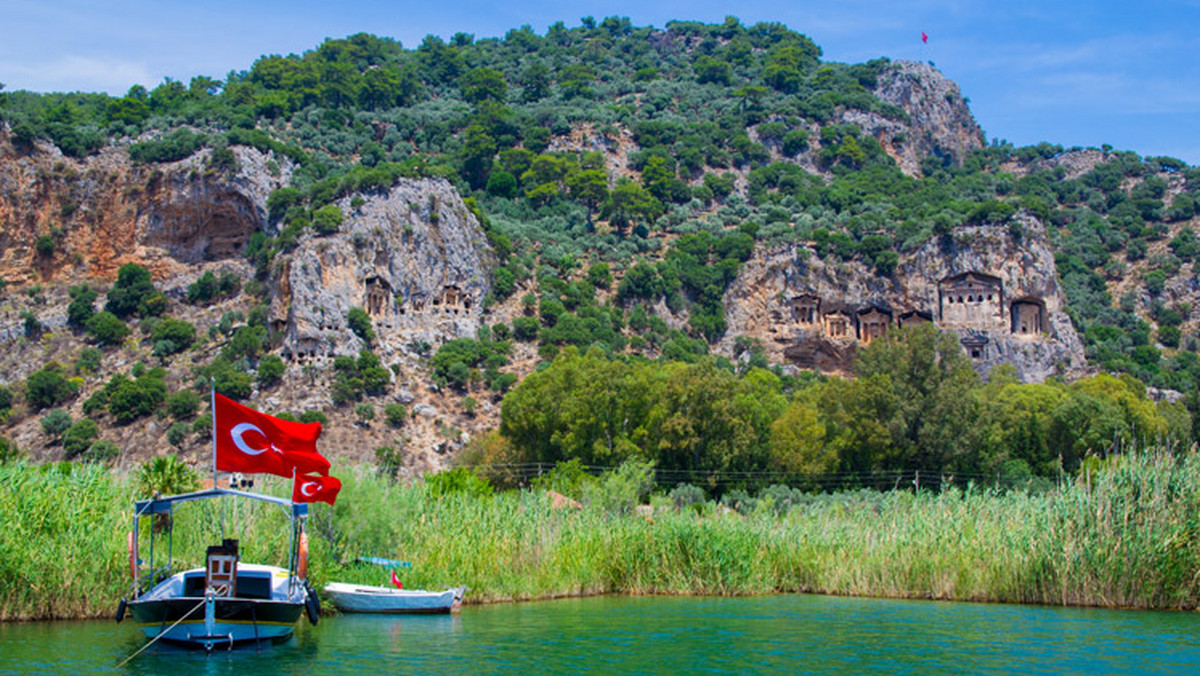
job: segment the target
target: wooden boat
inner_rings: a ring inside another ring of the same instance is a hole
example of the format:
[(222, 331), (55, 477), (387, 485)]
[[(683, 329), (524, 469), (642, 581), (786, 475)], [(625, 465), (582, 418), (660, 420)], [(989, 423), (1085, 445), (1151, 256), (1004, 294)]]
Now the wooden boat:
[(412, 590), (331, 582), (327, 584), (323, 590), (325, 595), (340, 611), (348, 613), (419, 614), (443, 614), (459, 611), (466, 587), (460, 586), (440, 591)]
[[(319, 617), (319, 601), (305, 578), (308, 551), (302, 525), (309, 506), (270, 496), (216, 488), (197, 492), (138, 501), (129, 540), (130, 566), (134, 579), (131, 597), (120, 601), (116, 618), (120, 623), (127, 609), (148, 638), (211, 650), (215, 646), (231, 648), (236, 644), (250, 642), (281, 642), (289, 639), (302, 612), (315, 625)], [(170, 555), (172, 531), (167, 531), (167, 563), (159, 569), (154, 567), (155, 529), (150, 529), (150, 554), (148, 566), (142, 566), (138, 554), (138, 518), (153, 514), (160, 523), (170, 524), (172, 511), (181, 503), (228, 496), (245, 498), (277, 504), (289, 512), (292, 525), (292, 542), (288, 569), (240, 562), (237, 540), (227, 539), (219, 545), (207, 547), (205, 567), (173, 573)]]

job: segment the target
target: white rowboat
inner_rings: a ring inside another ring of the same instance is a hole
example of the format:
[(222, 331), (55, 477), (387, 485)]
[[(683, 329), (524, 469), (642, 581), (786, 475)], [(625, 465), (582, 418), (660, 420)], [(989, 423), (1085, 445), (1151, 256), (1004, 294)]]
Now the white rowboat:
[(412, 590), (331, 582), (324, 587), (324, 593), (342, 613), (425, 614), (451, 613), (459, 610), (466, 587), (462, 586), (451, 588), (441, 591)]

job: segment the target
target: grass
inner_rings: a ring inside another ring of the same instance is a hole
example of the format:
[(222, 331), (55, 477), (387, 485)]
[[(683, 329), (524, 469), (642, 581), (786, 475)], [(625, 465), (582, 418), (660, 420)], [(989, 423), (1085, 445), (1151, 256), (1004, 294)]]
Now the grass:
[[(539, 491), (508, 492), (485, 498), (456, 494), (435, 497), (421, 484), (395, 484), (364, 467), (346, 473), (337, 506), (316, 505), (310, 520), (312, 581), (317, 588), (332, 580), (383, 585), (388, 571), (354, 562), (359, 555), (412, 560), (413, 568), (398, 571), (407, 588), (469, 585), (468, 603), (608, 593), (649, 594), (753, 594), (799, 592), (979, 601), (1193, 610), (1200, 605), (1200, 456), (1193, 452), (1180, 457), (1151, 453), (1123, 457), (1099, 472), (1043, 495), (970, 489), (941, 492), (852, 492), (818, 496), (779, 515), (766, 504), (747, 516), (727, 512), (711, 504), (682, 511), (662, 507), (649, 517), (613, 514), (594, 507), (555, 510)], [(133, 495), (132, 481), (89, 466), (65, 473), (56, 468), (17, 464), (0, 466), (0, 620), (108, 616), (130, 585), (125, 545)], [(207, 545), (233, 535), (242, 538), (244, 560), (282, 565), (287, 549), (286, 519), (277, 506), (228, 501), (183, 507), (176, 516), (176, 556), (197, 566)], [(280, 495), (288, 488), (280, 481), (266, 488)]]

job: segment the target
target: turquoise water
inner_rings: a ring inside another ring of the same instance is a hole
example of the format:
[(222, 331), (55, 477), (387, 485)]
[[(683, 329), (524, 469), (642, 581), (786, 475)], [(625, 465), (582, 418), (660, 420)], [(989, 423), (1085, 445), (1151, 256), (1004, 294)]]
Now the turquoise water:
[[(847, 674), (1200, 674), (1200, 614), (866, 599), (798, 595), (741, 598), (607, 597), (465, 608), (460, 615), (395, 617), (355, 615), (324, 618), (316, 628), (302, 621), (293, 640), (278, 646), (213, 653), (153, 648), (116, 672), (131, 674), (305, 674), (364, 673), (459, 674), (618, 673), (623, 674), (730, 673)], [(131, 623), (93, 621), (0, 624), (0, 673), (108, 673), (144, 643)]]

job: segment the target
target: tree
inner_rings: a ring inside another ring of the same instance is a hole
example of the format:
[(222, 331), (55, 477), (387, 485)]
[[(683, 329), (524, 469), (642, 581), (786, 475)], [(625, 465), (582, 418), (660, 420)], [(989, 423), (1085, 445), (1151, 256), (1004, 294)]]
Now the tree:
[(151, 316), (162, 312), (153, 312), (158, 303), (152, 299), (159, 294), (153, 285), (148, 269), (133, 263), (122, 265), (118, 272), (118, 280), (109, 291), (105, 310), (119, 318), (126, 318), (136, 313), (142, 316)]
[(601, 215), (612, 222), (619, 230), (639, 220), (651, 221), (657, 218), (663, 211), (662, 204), (641, 185), (622, 177), (617, 183), (609, 195), (601, 211)]
[(95, 313), (94, 303), (98, 296), (97, 291), (85, 284), (80, 286), (70, 287), (69, 292), (70, 302), (67, 309), (67, 321), (69, 325), (77, 329), (82, 329), (86, 326), (87, 322)]
[(467, 72), (460, 80), (460, 88), (463, 98), (470, 103), (479, 103), (483, 101), (490, 100), (502, 103), (507, 99), (508, 86), (502, 73), (492, 68), (476, 68)]
[(978, 380), (977, 375), (954, 336), (940, 331), (930, 322), (898, 329), (874, 341), (858, 355), (854, 369), (858, 377), (886, 376), (894, 396), (895, 410), (879, 411), (875, 415), (890, 429), (895, 455), (892, 459), (893, 467), (905, 469), (922, 468), (965, 471), (972, 469), (973, 460), (966, 453), (975, 446), (972, 440), (978, 411), (971, 393)]
[(46, 414), (40, 422), (43, 432), (48, 436), (55, 439), (63, 435), (71, 425), (72, 421), (70, 415), (65, 411), (61, 409), (53, 409)]
[(363, 308), (355, 306), (348, 311), (347, 320), (348, 326), (354, 334), (358, 336), (363, 342), (369, 345), (374, 339), (375, 335), (372, 326), (371, 318)]

